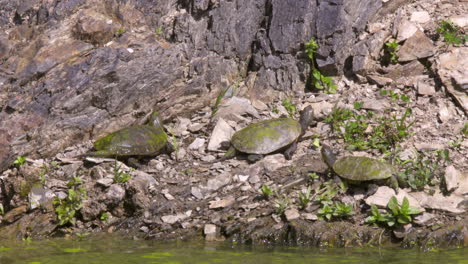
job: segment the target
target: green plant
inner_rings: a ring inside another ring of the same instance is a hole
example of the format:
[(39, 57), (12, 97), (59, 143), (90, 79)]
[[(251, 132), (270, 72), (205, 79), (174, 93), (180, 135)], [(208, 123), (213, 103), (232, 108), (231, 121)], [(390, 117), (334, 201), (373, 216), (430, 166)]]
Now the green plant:
[(212, 112), (211, 113), (211, 117), (212, 117), (216, 114), (219, 109), (219, 106), (222, 100), (225, 96), (227, 92), (229, 89), (229, 87), (225, 89), (220, 91), (220, 93), (218, 95), (214, 104), (211, 108)]
[(162, 33), (162, 26), (159, 27), (155, 29), (155, 34), (158, 36), (160, 36)]
[(392, 227), (399, 224), (403, 225), (408, 224), (412, 222), (412, 215), (415, 215), (421, 213), (419, 209), (410, 206), (407, 197), (404, 198), (400, 207), (397, 200), (395, 196), (392, 196), (389, 201), (387, 205), (387, 209), (389, 210), (389, 213), (380, 213), (380, 212), (375, 205), (371, 205), (371, 213), (372, 215), (366, 218), (365, 221), (368, 224), (386, 224), (387, 226)]
[(462, 135), (466, 137), (468, 136), (468, 123), (467, 121), (461, 131)]
[(398, 174), (400, 179), (407, 184), (414, 190), (423, 190), (427, 186), (434, 186), (440, 184), (444, 176), (444, 171), (443, 169), (448, 162), (450, 162), (448, 150), (440, 150), (438, 151), (422, 151), (413, 159), (402, 161), (397, 158), (395, 159), (396, 163), (400, 165), (400, 171)]
[(452, 148), (460, 150), (461, 148), (461, 144), (463, 141), (463, 139), (458, 139), (456, 140), (447, 142), (448, 146)]
[(395, 64), (399, 63), (398, 62), (398, 58), (397, 51), (399, 47), (399, 44), (395, 41), (397, 40), (392, 40), (394, 41), (389, 41), (385, 43), (385, 45), (390, 56), (390, 63)]
[(332, 202), (334, 203), (330, 203), (324, 204), (322, 208), (318, 210), (317, 214), (320, 218), (328, 220), (332, 220), (332, 218), (342, 218), (350, 216), (354, 214), (354, 212), (352, 206), (341, 202)]
[(273, 189), (268, 186), (264, 184), (263, 184), (259, 190), (259, 192), (265, 199), (269, 199), (270, 196), (274, 193)]
[(282, 197), (275, 200), (275, 213), (278, 215), (283, 215), (285, 211), (289, 208), (290, 203), (288, 198), (285, 196)]
[(289, 98), (287, 98), (283, 100), (282, 105), (286, 110), (291, 118), (294, 118), (294, 114), (297, 112), (297, 108), (296, 104), (293, 104)]
[(278, 114), (279, 112), (278, 108), (275, 106), (273, 106), (272, 111), (272, 113)]
[(308, 173), (308, 177), (313, 181), (314, 181), (318, 179), (319, 179), (319, 175), (315, 173)]
[(305, 47), (306, 53), (311, 63), (311, 79), (313, 85), (316, 89), (323, 90), (327, 93), (331, 94), (336, 93), (337, 85), (334, 84), (332, 78), (325, 76), (317, 69), (315, 59), (315, 54), (319, 47), (318, 43), (317, 43), (313, 37), (309, 42), (305, 43)]
[(18, 167), (19, 167), (25, 164), (26, 162), (26, 157), (22, 156), (18, 156), (13, 163)]
[(311, 188), (309, 187), (304, 191), (306, 192), (300, 192), (299, 195), (299, 205), (300, 209), (305, 209), (310, 202), (312, 198), (311, 193)]
[(67, 183), (68, 191), (67, 195), (64, 199), (57, 198), (52, 202), (56, 206), (55, 211), (57, 215), (59, 221), (59, 225), (64, 225), (69, 223), (74, 225), (76, 218), (75, 219), (76, 214), (82, 207), (82, 202), (87, 198), (86, 191), (81, 185), (83, 184), (83, 181), (77, 177), (75, 177)]
[(91, 234), (88, 232), (84, 232), (82, 233), (78, 232), (74, 234), (77, 236), (77, 237), (79, 241), (82, 241), (87, 237)]
[(113, 175), (114, 175), (113, 179), (114, 183), (124, 183), (131, 179), (132, 177), (130, 174), (125, 172), (121, 170), (121, 166), (119, 165), (117, 165), (117, 161), (115, 161), (114, 167), (114, 171)]
[(107, 212), (105, 212), (101, 214), (100, 219), (101, 221), (106, 222), (107, 222), (107, 221), (109, 218), (110, 214)]
[(123, 35), (126, 31), (124, 28), (119, 28), (116, 32), (116, 36), (119, 37)]
[(451, 21), (441, 20), (439, 26), (436, 30), (437, 32), (443, 36), (444, 40), (447, 44), (458, 45), (460, 45), (467, 41), (468, 41), (468, 36), (462, 33), (462, 29), (455, 25)]
[(2, 203), (0, 203), (0, 215), (4, 215), (5, 213), (4, 207)]
[(354, 109), (356, 110), (360, 110), (362, 108), (363, 104), (363, 102), (361, 101), (355, 101), (353, 104)]

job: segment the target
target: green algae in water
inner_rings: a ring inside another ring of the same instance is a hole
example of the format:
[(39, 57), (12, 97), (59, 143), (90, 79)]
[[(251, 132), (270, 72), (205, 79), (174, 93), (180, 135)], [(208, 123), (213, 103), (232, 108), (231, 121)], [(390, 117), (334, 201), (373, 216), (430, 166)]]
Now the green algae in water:
[(53, 264), (81, 263), (94, 264), (135, 264), (152, 264), (156, 263), (171, 264), (182, 264), (186, 263), (203, 264), (219, 263), (244, 264), (272, 264), (316, 263), (320, 264), (351, 263), (422, 263), (437, 264), (441, 263), (468, 264), (468, 248), (441, 250), (437, 252), (425, 252), (413, 249), (387, 248), (328, 248), (322, 249), (311, 247), (277, 247), (243, 246), (228, 244), (220, 244), (193, 242), (164, 243), (152, 241), (136, 241), (107, 238), (105, 239), (90, 239), (82, 241), (62, 240), (31, 241), (33, 249), (25, 250), (25, 245), (21, 243), (16, 243), (9, 244), (8, 250), (0, 251), (0, 263), (30, 263)]

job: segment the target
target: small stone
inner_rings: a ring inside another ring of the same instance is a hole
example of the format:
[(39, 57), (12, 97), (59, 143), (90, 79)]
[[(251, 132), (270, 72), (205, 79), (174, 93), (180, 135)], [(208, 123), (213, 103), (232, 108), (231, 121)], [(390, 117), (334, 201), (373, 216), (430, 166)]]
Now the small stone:
[(394, 196), (396, 197), (398, 202), (400, 205), (405, 197), (408, 199), (410, 206), (416, 208), (422, 212), (426, 210), (421, 206), (418, 200), (413, 197), (405, 191), (401, 189), (398, 190), (398, 194), (391, 188), (387, 186), (380, 186), (374, 194), (365, 199), (366, 204), (371, 205), (373, 204), (379, 207), (384, 208), (386, 207), (391, 197)]
[(208, 241), (212, 241), (216, 240), (216, 235), (217, 229), (216, 225), (210, 224), (206, 224), (204, 227), (203, 232), (204, 230), (205, 240)]
[(389, 78), (374, 74), (368, 74), (367, 77), (370, 83), (371, 83), (375, 84), (380, 87), (391, 84), (393, 81), (393, 79)]
[(113, 183), (113, 178), (105, 177), (107, 178), (103, 178), (96, 181), (96, 183), (104, 187), (110, 187)]
[(427, 225), (431, 220), (435, 218), (435, 215), (427, 212), (425, 212), (422, 214), (414, 217), (414, 221), (412, 221), (416, 224), (423, 226), (423, 225)]
[(450, 111), (447, 106), (444, 105), (439, 108), (438, 115), (439, 120), (444, 123), (448, 122), (452, 117), (452, 113)]
[(300, 217), (300, 215), (298, 211), (299, 210), (292, 208), (294, 209), (289, 209), (284, 212), (285, 217), (287, 221), (291, 221)]
[(364, 109), (376, 111), (382, 111), (389, 108), (389, 104), (387, 100), (368, 99), (364, 99), (363, 102), (362, 108)]
[(411, 15), (410, 21), (422, 24), (424, 24), (430, 21), (431, 19), (429, 13), (426, 11), (421, 11), (417, 12), (413, 12)]
[(193, 150), (197, 150), (203, 147), (205, 143), (205, 139), (200, 138), (196, 138), (189, 146), (188, 149)]
[(213, 201), (209, 202), (209, 209), (216, 209), (228, 207), (234, 204), (235, 202), (236, 201), (232, 198), (228, 198), (228, 199), (219, 200), (217, 201)]
[(106, 193), (106, 199), (109, 203), (110, 204), (116, 205), (121, 202), (124, 198), (126, 193), (125, 189), (120, 185), (118, 184), (112, 184)]
[(234, 96), (232, 97), (223, 104), (218, 107), (218, 110), (215, 116), (221, 118), (228, 120), (235, 120), (239, 118), (237, 117), (246, 114), (248, 114), (258, 119), (260, 116), (257, 110), (252, 106), (251, 102), (247, 98), (243, 98)]
[(254, 174), (256, 175), (251, 175), (253, 176), (249, 177), (249, 183), (254, 184), (259, 183), (261, 180), (259, 176), (260, 175)]
[(146, 226), (142, 226), (141, 228), (140, 226), (140, 231), (144, 233), (148, 233), (149, 232), (149, 228)]
[(406, 148), (400, 153), (399, 154), (399, 158), (403, 161), (405, 161), (413, 159), (417, 157), (417, 154), (413, 148)]
[(414, 144), (415, 148), (419, 151), (432, 151), (444, 149), (446, 147), (442, 144), (436, 143), (430, 143), (423, 142), (425, 143), (416, 143)]
[(170, 201), (176, 199), (169, 193), (165, 193), (164, 195), (166, 199)]
[(230, 141), (230, 140), (232, 136), (235, 132), (233, 128), (222, 118), (219, 118), (215, 127), (214, 128), (209, 141), (208, 146), (208, 150), (213, 151), (219, 150), (221, 147), (221, 143), (223, 142)]
[(169, 224), (173, 224), (179, 221), (186, 219), (188, 217), (184, 214), (178, 214), (176, 215), (166, 215), (161, 217), (161, 220), (165, 223)]
[(423, 80), (419, 80), (417, 84), (418, 94), (423, 95), (433, 95), (436, 93), (435, 88), (435, 86), (427, 83)]
[(407, 224), (402, 226), (397, 226), (395, 230), (393, 232), (395, 236), (395, 237), (400, 238), (400, 239), (405, 237), (412, 229), (412, 225), (411, 224)]
[(398, 30), (397, 42), (401, 42), (409, 38), (414, 35), (414, 34), (418, 29), (416, 25), (415, 24), (408, 21), (404, 21), (399, 25)]
[(368, 24), (368, 32), (372, 34), (386, 27), (385, 26), (383, 23), (370, 23), (372, 24)]
[(179, 148), (176, 152), (176, 156), (177, 160), (181, 160), (185, 158), (183, 157), (185, 157), (187, 153), (185, 149), (183, 148)]
[(284, 167), (289, 166), (292, 164), (292, 160), (286, 160), (286, 159), (283, 154), (276, 154), (272, 155), (269, 155), (264, 158), (259, 162), (257, 163), (259, 164), (263, 167), (265, 171), (269, 172), (273, 172), (280, 168)]
[(304, 213), (301, 215), (305, 218), (303, 219), (314, 221), (318, 220), (318, 216), (312, 213)]
[(446, 168), (445, 173), (445, 177), (446, 187), (449, 192), (455, 191), (455, 193), (462, 194), (468, 193), (468, 176), (464, 175), (459, 171), (452, 165), (451, 165)]
[(29, 200), (29, 209), (32, 210), (39, 207), (44, 208), (46, 208), (48, 203), (51, 202), (55, 195), (52, 191), (44, 188), (45, 187), (39, 186), (35, 186), (33, 187), (32, 187), (30, 192), (28, 196)]
[(229, 184), (231, 181), (231, 174), (227, 173), (224, 173), (219, 175), (214, 178), (208, 180), (206, 185), (206, 189), (213, 191), (215, 191), (224, 186)]
[(199, 199), (203, 199), (204, 197), (204, 195), (202, 193), (200, 188), (196, 187), (192, 187), (191, 189), (191, 193), (195, 198)]
[(453, 22), (453, 24), (461, 28), (468, 26), (468, 13), (467, 15), (466, 13), (461, 15), (451, 16), (449, 19), (449, 21)]
[(200, 131), (205, 125), (206, 124), (197, 123), (193, 123), (188, 126), (188, 130), (193, 133)]
[(419, 30), (417, 30), (414, 35), (407, 39), (403, 45), (402, 45), (398, 51), (399, 62), (405, 62), (430, 57), (434, 55), (436, 49), (431, 41), (424, 33)]
[(247, 175), (237, 175), (239, 183), (240, 182), (246, 182), (249, 178), (251, 176)]

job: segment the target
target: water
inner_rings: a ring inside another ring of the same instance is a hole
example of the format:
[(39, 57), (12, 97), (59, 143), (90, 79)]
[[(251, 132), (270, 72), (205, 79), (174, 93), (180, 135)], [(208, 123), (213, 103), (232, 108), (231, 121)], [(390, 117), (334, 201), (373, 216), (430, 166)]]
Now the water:
[(307, 263), (329, 264), (342, 263), (421, 263), (468, 264), (468, 248), (423, 252), (415, 249), (409, 250), (394, 248), (342, 248), (338, 249), (332, 248), (322, 249), (306, 247), (278, 247), (270, 248), (266, 247), (236, 246), (224, 243), (183, 242), (175, 243), (165, 243), (150, 241), (134, 241), (111, 238), (103, 239), (90, 239), (82, 241), (57, 239), (43, 241), (21, 242), (0, 242), (0, 264), (15, 264), (19, 263), (36, 264), (67, 264), (71, 263), (90, 264), (153, 264), (157, 263), (174, 264), (190, 263), (197, 264), (219, 263), (246, 264), (284, 264)]

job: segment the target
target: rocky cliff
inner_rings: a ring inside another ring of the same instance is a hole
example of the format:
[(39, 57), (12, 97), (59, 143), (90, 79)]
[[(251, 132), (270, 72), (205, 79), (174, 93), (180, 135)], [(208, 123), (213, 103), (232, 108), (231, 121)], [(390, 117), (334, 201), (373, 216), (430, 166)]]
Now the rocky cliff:
[(275, 98), (275, 90), (290, 91), (304, 91), (311, 66), (304, 52), (304, 43), (314, 36), (320, 45), (317, 56), (317, 65), (328, 74), (341, 74), (352, 70), (355, 43), (360, 33), (378, 11), (380, 15), (402, 1), (394, 1), (384, 9), (380, 0), (334, 0), (320, 1), (298, 0), (164, 0), (160, 1), (140, 0), (120, 1), (80, 0), (52, 1), (36, 0), (0, 0), (0, 30), (5, 33), (0, 36), (0, 156), (1, 170), (5, 169), (18, 154), (33, 157), (48, 157), (75, 143), (96, 137), (136, 122), (141, 122), (144, 115), (155, 109), (160, 111), (168, 118), (202, 108), (223, 89), (237, 82), (244, 96), (265, 101)]

